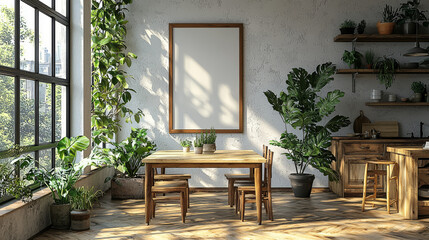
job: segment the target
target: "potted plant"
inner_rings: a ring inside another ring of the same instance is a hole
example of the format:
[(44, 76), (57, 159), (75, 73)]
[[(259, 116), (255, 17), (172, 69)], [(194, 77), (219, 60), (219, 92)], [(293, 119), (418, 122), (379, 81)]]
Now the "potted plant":
[(417, 26), (421, 20), (422, 21), (424, 26), (428, 26), (429, 22), (427, 22), (427, 18), (425, 14), (428, 11), (423, 11), (419, 10), (420, 0), (411, 0), (413, 1), (408, 1), (405, 3), (401, 3), (399, 10), (401, 13), (399, 16), (398, 24), (403, 26), (403, 34), (416, 34), (417, 32)]
[(71, 194), (71, 209), (72, 207), (71, 216), (71, 230), (79, 231), (86, 230), (90, 229), (90, 218), (91, 214), (90, 210), (93, 208), (93, 204), (103, 193), (99, 190), (94, 192), (94, 187), (87, 189), (83, 186), (73, 190)]
[(363, 34), (366, 27), (366, 21), (364, 20), (362, 20), (358, 25), (356, 29), (358, 34)]
[[(19, 157), (13, 160), (10, 164), (4, 163), (0, 163), (0, 201), (7, 200), (10, 195), (10, 200), (14, 198), (22, 200), (24, 202), (28, 202), (32, 200), (32, 192), (30, 188), (25, 181), (15, 175), (15, 169), (10, 166), (14, 166), (19, 165), (20, 169), (22, 170), (28, 167), (28, 163), (32, 161), (30, 155), (25, 157)], [(29, 159), (26, 161), (22, 159)]]
[(202, 134), (203, 144), (203, 154), (213, 154), (216, 150), (216, 143), (215, 145), (216, 139), (216, 134), (214, 128), (212, 128), (211, 127), (210, 132), (207, 130), (204, 135), (204, 131)]
[(377, 27), (379, 34), (384, 35), (392, 34), (395, 24), (398, 19), (399, 14), (398, 13), (398, 9), (393, 9), (393, 7), (389, 5), (386, 4), (382, 14), (383, 18), (382, 22), (377, 22)]
[(180, 141), (180, 143), (183, 149), (183, 152), (190, 152), (190, 147), (192, 144), (193, 143), (189, 140), (185, 140), (187, 139)]
[(196, 137), (194, 141), (194, 153), (197, 154), (202, 154), (203, 152), (203, 137), (202, 133), (200, 138), (199, 139), (198, 134), (196, 134)]
[(359, 69), (360, 68), (362, 64), (361, 60), (362, 54), (357, 51), (353, 50), (349, 52), (350, 51), (345, 50), (343, 54), (342, 60), (348, 65), (350, 69), (355, 68), (355, 69)]
[(372, 69), (374, 65), (375, 57), (375, 55), (373, 51), (371, 50), (367, 50), (369, 51), (366, 51), (364, 55), (367, 69)]
[(355, 29), (356, 27), (356, 23), (353, 21), (349, 19), (346, 19), (340, 26), (340, 30), (341, 34), (354, 34)]
[[(112, 199), (144, 199), (144, 176), (137, 173), (139, 169), (144, 166), (142, 159), (150, 155), (156, 148), (156, 144), (147, 138), (147, 129), (137, 128), (132, 128), (129, 137), (119, 143), (111, 142), (112, 148), (110, 149), (105, 148), (105, 149), (98, 148), (93, 150), (90, 157), (97, 165), (103, 165), (112, 166), (117, 170), (112, 180), (111, 195)], [(112, 179), (107, 177), (106, 181)]]
[[(86, 165), (82, 163), (77, 164), (75, 161), (77, 152), (87, 149), (90, 143), (89, 138), (82, 136), (69, 138), (65, 137), (58, 142), (57, 150), (60, 160), (59, 165), (52, 169), (47, 169), (42, 166), (30, 169), (25, 178), (28, 180), (33, 180), (43, 186), (47, 186), (51, 191), (54, 202), (50, 207), (52, 227), (56, 229), (70, 229), (70, 193), (74, 185), (79, 178), (83, 169)], [(27, 158), (23, 160), (29, 165), (31, 161), (35, 161), (31, 158)]]
[[(327, 121), (325, 118), (332, 114), (335, 110), (335, 106), (340, 102), (340, 98), (344, 96), (344, 92), (338, 90), (334, 90), (327, 93), (325, 97), (319, 96), (323, 87), (333, 80), (336, 69), (332, 63), (328, 62), (317, 66), (316, 71), (310, 74), (304, 68), (293, 68), (286, 81), (287, 87), (287, 92), (281, 92), (279, 97), (271, 91), (264, 92), (273, 109), (279, 113), (286, 127), (279, 141), (275, 140), (270, 141), (270, 144), (283, 148), (287, 151), (283, 153), (286, 157), (294, 162), (296, 172), (289, 175), (293, 191), (296, 197), (309, 197), (311, 192), (314, 175), (304, 173), (309, 165), (317, 169), (331, 180), (336, 181), (339, 177), (338, 173), (330, 167), (331, 163), (335, 158), (329, 150), (331, 143), (331, 133), (336, 132), (340, 129), (350, 124), (348, 117), (337, 115)], [(289, 132), (288, 127), (289, 126), (298, 131)]]
[(426, 88), (425, 90), (425, 86), (422, 82), (418, 81), (420, 82), (413, 82), (411, 86), (412, 91), (414, 92), (413, 101), (416, 102), (421, 102), (423, 98), (423, 93), (424, 95)]
[(396, 76), (395, 71), (400, 68), (399, 67), (399, 62), (395, 59), (384, 56), (384, 57), (378, 59), (375, 65), (375, 67), (378, 71), (377, 78), (380, 82), (381, 83), (385, 85), (386, 89), (388, 89), (392, 84), (395, 79)]

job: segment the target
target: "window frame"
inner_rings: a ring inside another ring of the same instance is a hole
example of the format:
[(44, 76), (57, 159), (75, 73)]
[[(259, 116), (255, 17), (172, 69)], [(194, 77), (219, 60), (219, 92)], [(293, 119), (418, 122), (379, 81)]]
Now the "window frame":
[[(65, 132), (67, 137), (70, 137), (70, 0), (66, 0), (66, 17), (55, 10), (55, 0), (51, 0), (52, 4), (52, 8), (37, 0), (14, 0), (15, 23), (14, 36), (14, 49), (15, 53), (14, 60), (14, 67), (9, 67), (0, 65), (0, 74), (14, 78), (14, 107), (15, 111), (14, 116), (15, 130), (14, 143), (16, 147), (0, 152), (0, 159), (11, 157), (27, 153), (34, 152), (36, 168), (39, 166), (39, 151), (52, 148), (51, 167), (55, 168), (56, 148), (57, 142), (55, 137), (56, 129), (56, 86), (64, 86), (66, 90), (61, 93), (66, 95), (66, 101)], [(20, 119), (20, 107), (21, 103), (20, 98), (21, 90), (20, 88), (22, 79), (34, 81), (35, 89), (35, 102), (34, 106), (35, 114), (35, 119), (34, 123), (35, 127), (35, 140), (34, 145), (24, 146), (20, 145), (21, 138)], [(20, 48), (20, 32), (21, 10), (21, 1), (35, 10), (34, 42), (35, 58), (34, 72), (27, 71), (21, 69)], [(39, 74), (39, 13), (42, 13), (51, 18), (51, 61), (52, 75)], [(39, 143), (39, 118), (40, 98), (39, 87), (40, 83), (46, 83), (51, 84), (51, 142)], [(66, 27), (66, 57), (65, 55), (66, 74), (65, 79), (56, 77), (56, 30), (56, 21)], [(20, 169), (16, 164), (15, 169), (16, 175), (20, 178)]]

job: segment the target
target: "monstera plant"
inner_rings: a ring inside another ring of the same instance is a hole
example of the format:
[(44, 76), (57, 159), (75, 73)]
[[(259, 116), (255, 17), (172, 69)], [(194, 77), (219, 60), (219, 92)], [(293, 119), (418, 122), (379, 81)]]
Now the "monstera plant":
[[(281, 118), (285, 124), (285, 130), (281, 135), (280, 140), (274, 140), (270, 142), (273, 146), (278, 146), (287, 150), (284, 154), (286, 157), (294, 162), (296, 173), (289, 175), (295, 196), (300, 197), (308, 197), (310, 196), (314, 175), (310, 174), (304, 174), (309, 165), (317, 169), (331, 180), (338, 180), (339, 174), (330, 167), (331, 162), (335, 159), (333, 155), (328, 149), (331, 144), (331, 133), (349, 125), (350, 123), (349, 119), (345, 116), (337, 115), (327, 120), (327, 119), (335, 110), (335, 106), (340, 102), (340, 98), (344, 96), (344, 92), (337, 90), (329, 91), (325, 96), (321, 96), (321, 90), (334, 79), (333, 77), (336, 69), (334, 65), (328, 62), (317, 66), (316, 71), (309, 73), (304, 68), (293, 68), (286, 81), (287, 87), (287, 92), (281, 92), (279, 96), (269, 90), (264, 93), (275, 111), (279, 113)], [(288, 131), (290, 126), (295, 131)]]

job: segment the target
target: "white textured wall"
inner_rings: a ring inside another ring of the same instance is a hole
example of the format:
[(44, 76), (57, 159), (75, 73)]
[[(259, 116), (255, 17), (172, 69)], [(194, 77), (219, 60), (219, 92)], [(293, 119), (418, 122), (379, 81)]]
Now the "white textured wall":
[[(368, 23), (367, 32), (375, 32), (375, 23), (379, 19), (383, 6), (387, 3), (398, 6), (401, 1), (343, 0), (203, 0), (176, 0), (172, 1), (146, 0), (137, 0), (130, 6), (127, 45), (139, 57), (128, 72), (136, 78), (129, 84), (137, 91), (130, 106), (134, 109), (141, 108), (146, 116), (141, 126), (148, 128), (150, 137), (156, 141), (159, 149), (181, 149), (177, 139), (191, 136), (183, 134), (169, 135), (168, 127), (168, 23), (244, 23), (244, 134), (218, 134), (217, 144), (219, 149), (253, 149), (261, 153), (262, 144), (266, 144), (272, 139), (278, 139), (284, 127), (279, 116), (274, 112), (262, 92), (269, 89), (277, 93), (282, 89), (286, 89), (285, 80), (288, 73), (293, 67), (302, 67), (313, 70), (317, 64), (330, 61), (344, 68), (341, 57), (345, 49), (351, 50), (351, 43), (334, 43), (332, 38), (339, 33), (338, 26), (344, 19), (349, 18), (358, 21), (365, 19)], [(366, 107), (365, 103), (369, 97), (370, 89), (385, 89), (378, 83), (374, 75), (362, 75), (357, 78), (356, 93), (351, 93), (351, 75), (336, 75), (333, 83), (327, 86), (327, 90), (338, 89), (345, 91), (346, 95), (337, 108), (337, 113), (345, 115), (355, 120), (361, 108), (372, 121), (395, 120), (400, 121), (401, 136), (411, 131), (418, 135), (418, 121), (426, 122), (425, 131), (429, 136), (429, 109), (424, 107)], [(191, 186), (217, 187), (226, 186), (223, 174), (232, 170), (226, 169), (186, 169), (170, 171), (184, 171), (192, 174)], [(294, 170), (293, 163), (281, 155), (283, 149), (272, 147), (275, 151), (273, 184), (277, 187), (286, 187), (291, 186), (287, 177)], [(370, 47), (379, 55), (391, 55), (403, 59), (400, 55), (414, 44), (411, 43), (358, 43), (358, 51), (363, 52)], [(428, 83), (428, 76), (400, 75), (388, 92), (407, 97), (411, 95), (410, 85), (415, 80), (423, 80)], [(313, 169), (308, 170), (316, 175), (315, 187), (328, 187), (328, 179)], [(131, 127), (126, 124), (118, 139), (125, 138)], [(353, 131), (351, 126), (338, 133), (343, 135)], [(429, 8), (427, 1), (422, 1), (425, 9)], [(422, 47), (428, 47), (425, 42)]]

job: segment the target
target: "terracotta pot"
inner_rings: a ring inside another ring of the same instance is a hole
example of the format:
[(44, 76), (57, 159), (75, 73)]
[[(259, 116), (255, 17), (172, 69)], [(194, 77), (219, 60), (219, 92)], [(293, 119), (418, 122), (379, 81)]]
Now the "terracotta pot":
[(214, 144), (203, 144), (203, 154), (214, 154), (214, 153), (216, 150), (216, 145)]
[(183, 147), (183, 152), (186, 152), (184, 153), (189, 152), (190, 152), (190, 147)]
[(394, 26), (395, 28), (395, 24), (394, 22), (388, 23), (377, 22), (377, 26), (378, 32), (380, 35), (385, 35), (392, 34), (393, 32)]
[(57, 229), (69, 229), (70, 227), (70, 212), (71, 208), (70, 204), (52, 204), (50, 207), (50, 213), (52, 225), (52, 228)]
[(139, 177), (135, 178), (116, 178), (111, 181), (111, 198), (114, 199), (144, 199), (144, 178), (141, 174)]
[(203, 147), (194, 147), (194, 153), (197, 154), (202, 154), (203, 152)]
[(77, 231), (88, 230), (90, 229), (90, 211), (88, 210), (74, 210), (70, 212), (71, 216), (71, 230)]

